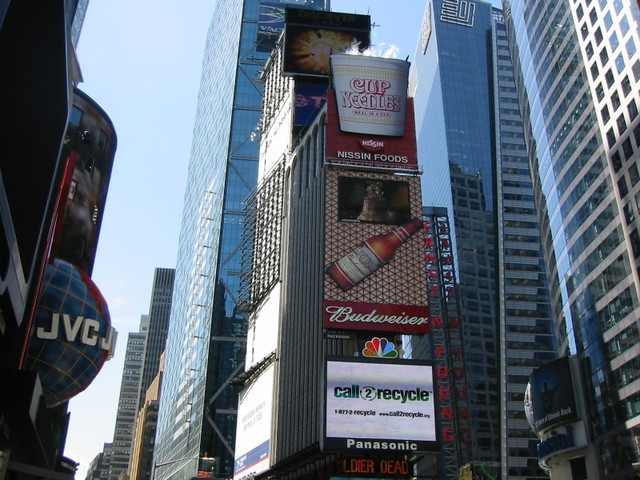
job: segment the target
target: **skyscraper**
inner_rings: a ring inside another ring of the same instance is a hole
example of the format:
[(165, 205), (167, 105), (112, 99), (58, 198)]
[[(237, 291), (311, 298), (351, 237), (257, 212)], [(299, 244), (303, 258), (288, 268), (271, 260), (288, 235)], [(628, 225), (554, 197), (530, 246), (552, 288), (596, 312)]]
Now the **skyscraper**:
[[(199, 470), (197, 458), (205, 455), (218, 459), (217, 471), (226, 474), (232, 473), (237, 393), (226, 383), (240, 371), (243, 363), (246, 330), (245, 319), (237, 310), (240, 267), (239, 249), (245, 216), (243, 202), (256, 185), (258, 164), (257, 129), (261, 115), (262, 87), (259, 77), (268, 55), (258, 44), (258, 20), (260, 5), (258, 0), (218, 1), (208, 33), (185, 197), (168, 342), (166, 349), (166, 367), (160, 405), (156, 448), (154, 454), (155, 478), (189, 478)], [(326, 0), (299, 0), (288, 4), (299, 4), (308, 8), (325, 8)]]
[(157, 375), (160, 367), (160, 360), (165, 348), (171, 308), (175, 269), (165, 268), (155, 268), (149, 310), (149, 320), (140, 388), (138, 408), (142, 408), (147, 390)]
[(119, 398), (118, 402), (112, 447), (109, 463), (108, 479), (115, 480), (123, 473), (127, 473), (129, 465), (138, 408), (138, 400), (143, 368), (145, 347), (149, 322), (149, 315), (142, 315), (140, 325), (139, 332), (132, 332), (128, 334)]
[(585, 417), (578, 419), (586, 425), (589, 445), (597, 458), (594, 468), (586, 468), (584, 455), (571, 461), (571, 472), (584, 471), (584, 478), (636, 479), (640, 449), (640, 395), (639, 338), (640, 284), (638, 276), (640, 237), (638, 233), (640, 134), (640, 59), (639, 4), (632, 1), (586, 1), (530, 2), (515, 0), (505, 2), (505, 11), (513, 57), (519, 66), (518, 93), (526, 115), (526, 137), (542, 228), (542, 238), (549, 267), (553, 310), (560, 352), (577, 356), (582, 375), (577, 394), (585, 400)]
[[(446, 207), (451, 219), (451, 239), (458, 284), (455, 290), (459, 303), (470, 411), (472, 459), (460, 458), (459, 462), (471, 462), (476, 470), (503, 478), (533, 478), (546, 476), (537, 466), (536, 441), (524, 417), (521, 405), (529, 374), (534, 367), (555, 357), (548, 289), (523, 133), (502, 15), (500, 11), (481, 1), (459, 3), (443, 0), (428, 2), (412, 74), (419, 156), (423, 169), (423, 205)], [(414, 343), (416, 351), (423, 347)]]

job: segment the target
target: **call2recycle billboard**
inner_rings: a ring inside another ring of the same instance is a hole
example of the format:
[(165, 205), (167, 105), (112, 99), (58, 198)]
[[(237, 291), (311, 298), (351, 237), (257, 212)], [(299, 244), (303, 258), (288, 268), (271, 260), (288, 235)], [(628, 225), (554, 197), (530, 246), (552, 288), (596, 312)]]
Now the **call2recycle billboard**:
[(434, 408), (433, 367), (430, 363), (412, 360), (381, 360), (329, 357), (326, 366), (326, 396), (324, 450), (369, 451), (406, 453), (437, 451)]

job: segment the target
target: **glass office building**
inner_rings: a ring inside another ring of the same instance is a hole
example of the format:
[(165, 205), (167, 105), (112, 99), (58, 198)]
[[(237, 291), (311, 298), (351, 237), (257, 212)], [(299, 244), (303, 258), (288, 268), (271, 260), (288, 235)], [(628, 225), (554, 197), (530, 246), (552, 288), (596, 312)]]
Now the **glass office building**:
[[(227, 382), (242, 370), (245, 354), (246, 320), (237, 308), (240, 273), (240, 249), (245, 215), (243, 202), (256, 186), (258, 169), (259, 125), (262, 103), (262, 85), (259, 77), (269, 52), (257, 47), (260, 2), (256, 0), (219, 0), (208, 32), (184, 203), (170, 324), (166, 349), (166, 360), (154, 456), (155, 478), (191, 478), (201, 468), (199, 458), (205, 455), (216, 460), (215, 469), (219, 475), (232, 473), (237, 393)], [(324, 8), (329, 0), (280, 2), (306, 8)]]
[[(501, 478), (546, 478), (537, 464), (536, 440), (524, 416), (522, 401), (529, 374), (537, 366), (555, 357), (547, 277), (542, 254), (539, 225), (535, 210), (528, 160), (502, 12), (483, 2), (457, 2), (434, 0), (428, 3), (412, 74), (411, 88), (415, 101), (419, 156), (423, 171), (423, 205), (447, 207), (451, 222), (463, 340), (470, 410), (472, 458), (459, 458), (460, 464), (471, 462), (476, 473)], [(414, 348), (417, 353), (422, 346), (415, 344)]]
[(577, 355), (582, 367), (582, 388), (587, 410), (588, 435), (598, 454), (599, 472), (590, 472), (590, 478), (624, 479), (637, 478), (640, 453), (640, 393), (639, 276), (640, 238), (638, 232), (640, 189), (638, 166), (640, 155), (640, 70), (639, 5), (633, 0), (536, 2), (511, 0), (505, 4), (506, 19), (514, 57), (523, 73), (518, 80), (518, 88), (528, 121), (526, 131), (542, 225), (543, 244), (549, 264), (553, 308), (561, 353)]

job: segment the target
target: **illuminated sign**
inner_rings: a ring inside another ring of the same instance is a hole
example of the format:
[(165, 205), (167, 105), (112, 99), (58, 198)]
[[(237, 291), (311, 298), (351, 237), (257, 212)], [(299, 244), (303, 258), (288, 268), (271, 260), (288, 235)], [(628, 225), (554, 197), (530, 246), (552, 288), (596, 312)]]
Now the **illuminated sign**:
[(406, 108), (408, 82), (409, 62), (396, 59), (357, 55), (337, 54), (331, 56), (331, 68), (340, 127), (341, 131), (354, 133), (387, 136), (403, 136), (405, 132)]
[(530, 377), (530, 395), (533, 419), (533, 429), (537, 434), (554, 426), (578, 418), (573, 388), (569, 357), (564, 357), (546, 364), (534, 370)]
[(400, 171), (415, 171), (418, 167), (413, 101), (412, 97), (407, 99), (406, 110), (403, 121), (405, 127), (403, 136), (398, 137), (374, 135), (373, 130), (358, 134), (342, 131), (338, 119), (338, 114), (335, 91), (330, 89), (327, 93), (327, 130), (326, 163), (334, 164), (368, 166)]
[(326, 187), (327, 209), (325, 217), (325, 288), (323, 308), (323, 327), (332, 329), (391, 331), (405, 333), (426, 333), (429, 327), (428, 320), (427, 291), (422, 246), (421, 198), (419, 178), (389, 174), (326, 170)]
[(407, 460), (400, 460), (360, 458), (352, 458), (348, 459), (342, 459), (336, 466), (339, 473), (361, 475), (365, 474), (386, 476), (389, 475), (397, 476), (412, 475), (412, 470), (410, 464)]
[(332, 54), (343, 52), (354, 48), (361, 51), (369, 47), (370, 37), (370, 17), (366, 15), (359, 15), (313, 10), (298, 9), (289, 7), (286, 11), (286, 23), (283, 61), (284, 59), (283, 73), (294, 75), (321, 76), (328, 76), (330, 72), (330, 58)]
[(329, 450), (366, 451), (405, 453), (433, 451), (436, 447), (436, 431), (434, 414), (433, 367), (425, 361), (337, 358), (327, 360), (326, 375), (326, 406), (324, 448)]
[(106, 302), (97, 287), (85, 272), (68, 262), (57, 259), (46, 268), (35, 317), (34, 334), (30, 341), (27, 368), (38, 372), (43, 388), (45, 401), (48, 406), (54, 406), (72, 397), (87, 387), (99, 372), (104, 362), (113, 356), (117, 332), (111, 327), (110, 317)]

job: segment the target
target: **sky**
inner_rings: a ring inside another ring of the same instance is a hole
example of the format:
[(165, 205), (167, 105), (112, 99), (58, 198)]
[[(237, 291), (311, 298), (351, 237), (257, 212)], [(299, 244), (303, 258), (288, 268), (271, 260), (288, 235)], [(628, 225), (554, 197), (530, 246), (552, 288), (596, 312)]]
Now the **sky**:
[[(175, 268), (184, 193), (201, 68), (207, 30), (214, 11), (214, 0), (135, 0), (90, 0), (78, 47), (78, 58), (84, 81), (77, 86), (94, 99), (108, 114), (115, 126), (118, 143), (92, 278), (108, 302), (112, 324), (119, 334), (114, 358), (107, 362), (91, 385), (69, 402), (70, 422), (64, 455), (80, 463), (76, 477), (82, 480), (91, 461), (112, 440), (126, 344), (128, 333), (138, 331), (141, 315), (148, 314), (154, 268)], [(332, 11), (372, 15), (372, 46), (376, 54), (412, 60), (423, 16), (425, 0), (331, 0)]]

